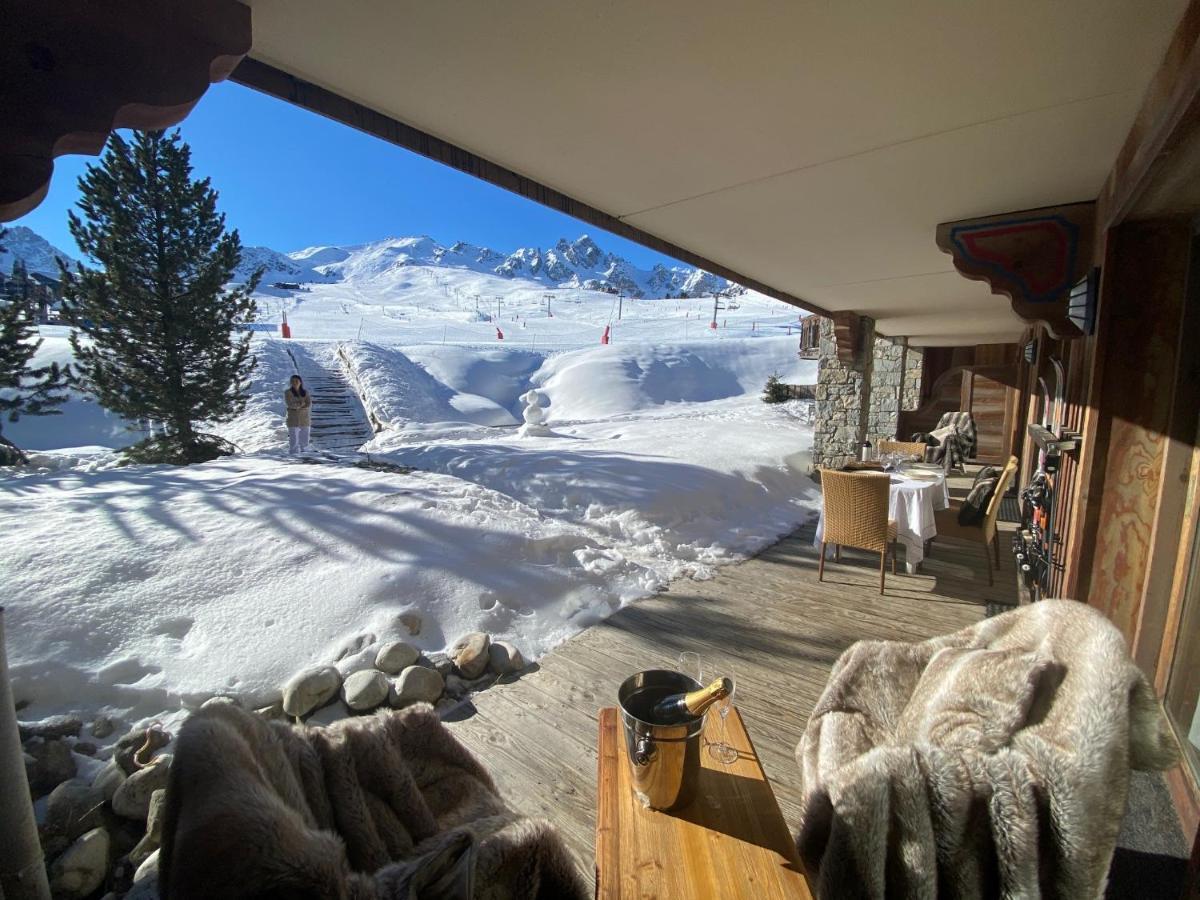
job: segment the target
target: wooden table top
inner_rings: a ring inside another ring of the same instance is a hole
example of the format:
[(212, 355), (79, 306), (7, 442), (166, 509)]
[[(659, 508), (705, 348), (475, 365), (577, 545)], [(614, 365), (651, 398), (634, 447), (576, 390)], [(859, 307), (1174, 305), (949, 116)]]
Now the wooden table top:
[[(616, 707), (601, 708), (599, 719), (598, 804), (596, 847), (596, 894), (598, 898), (656, 898), (660, 900), (675, 898), (812, 898), (794, 844), (737, 708), (732, 709), (727, 720), (729, 740), (740, 756), (731, 766), (722, 764), (702, 748), (702, 767), (695, 800), (683, 810), (661, 812), (644, 808), (634, 796), (629, 763)], [(720, 735), (719, 719), (714, 712), (705, 726), (707, 736), (716, 741)]]

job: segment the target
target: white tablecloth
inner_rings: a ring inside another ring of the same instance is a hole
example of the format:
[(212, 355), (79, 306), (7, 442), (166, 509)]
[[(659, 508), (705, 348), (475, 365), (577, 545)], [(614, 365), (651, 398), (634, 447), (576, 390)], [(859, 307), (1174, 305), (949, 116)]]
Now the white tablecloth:
[[(889, 518), (897, 523), (897, 540), (905, 547), (907, 569), (912, 573), (923, 559), (925, 542), (936, 536), (934, 511), (949, 508), (950, 502), (949, 492), (944, 474), (934, 472), (920, 471), (906, 475), (891, 473), (891, 483), (889, 495)], [(823, 537), (824, 509), (822, 502), (821, 514), (818, 522), (814, 544), (818, 546)], [(919, 474), (926, 477), (921, 478), (913, 477)]]

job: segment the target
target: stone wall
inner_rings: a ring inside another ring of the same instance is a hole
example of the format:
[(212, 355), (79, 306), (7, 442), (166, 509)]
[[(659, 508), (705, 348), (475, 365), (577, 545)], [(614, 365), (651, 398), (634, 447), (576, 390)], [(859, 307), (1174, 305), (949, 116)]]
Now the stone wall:
[[(837, 354), (832, 321), (823, 317), (820, 324), (820, 350), (816, 391), (816, 419), (814, 430), (813, 461), (816, 466), (838, 467), (858, 458), (860, 445), (867, 430), (873, 353), (864, 353), (852, 364), (842, 363)], [(874, 321), (868, 318), (863, 319), (863, 347), (874, 346)]]
[(901, 400), (901, 392), (904, 375), (904, 357), (905, 345), (903, 339), (875, 336), (873, 340), (866, 431), (868, 440), (874, 445), (879, 439), (895, 439), (897, 423)]
[(923, 370), (923, 351), (919, 348), (907, 347), (905, 357), (903, 383), (901, 395), (901, 410), (916, 410), (920, 405)]

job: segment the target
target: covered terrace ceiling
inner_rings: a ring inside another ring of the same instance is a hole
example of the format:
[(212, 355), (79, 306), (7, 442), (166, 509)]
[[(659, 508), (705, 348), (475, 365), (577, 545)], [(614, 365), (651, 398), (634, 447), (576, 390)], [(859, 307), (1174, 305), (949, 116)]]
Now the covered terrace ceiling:
[(498, 164), (652, 235), (825, 311), (852, 310), (876, 318), (879, 331), (928, 346), (1011, 341), (1023, 330), (1007, 299), (958, 274), (933, 241), (937, 223), (1096, 198), (1185, 7), (1183, 0), (916, 0), (912, 2), (641, 0), (400, 3), (390, 0), (251, 0), (254, 30), (251, 57)]

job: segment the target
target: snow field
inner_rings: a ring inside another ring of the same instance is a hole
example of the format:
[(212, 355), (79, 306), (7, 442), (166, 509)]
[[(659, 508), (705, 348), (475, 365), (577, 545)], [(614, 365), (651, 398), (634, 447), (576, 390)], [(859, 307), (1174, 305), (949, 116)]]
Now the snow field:
[[(736, 338), (706, 333), (689, 340), (654, 338), (681, 324), (672, 316), (634, 318), (619, 327), (650, 339), (599, 346), (592, 339), (605, 311), (581, 300), (579, 313), (551, 319), (568, 351), (467, 338), (463, 345), (418, 339), (443, 328), (491, 328), (490, 323), (454, 323), (454, 310), (427, 309), (382, 335), (359, 343), (350, 333), (367, 312), (344, 313), (331, 293), (347, 286), (329, 283), (293, 306), (288, 319), (311, 340), (254, 339), (257, 368), (246, 412), (218, 430), (244, 454), (188, 468), (96, 465), (103, 450), (61, 450), (38, 457), (45, 467), (0, 480), (0, 568), (5, 586), (12, 674), (17, 697), (33, 701), (28, 716), (75, 710), (171, 720), (216, 692), (237, 692), (253, 703), (268, 703), (294, 671), (388, 639), (403, 638), (428, 651), (441, 650), (463, 632), (480, 629), (512, 641), (532, 660), (589, 624), (680, 576), (708, 577), (714, 567), (756, 551), (808, 518), (817, 501), (816, 488), (804, 474), (812, 434), (791, 405), (767, 406), (758, 397), (772, 372), (794, 382), (815, 381), (815, 364), (797, 360), (795, 338), (764, 336), (756, 329)], [(364, 448), (373, 458), (417, 469), (410, 475), (286, 459), (281, 394), (295, 365), (343, 370), (382, 431)], [(26, 447), (121, 446), (98, 424), (73, 409), (61, 418), (66, 431), (43, 431), (55, 418), (31, 420)], [(554, 437), (519, 438), (520, 395), (534, 385), (545, 394)], [(415, 636), (400, 620), (421, 620)]]

